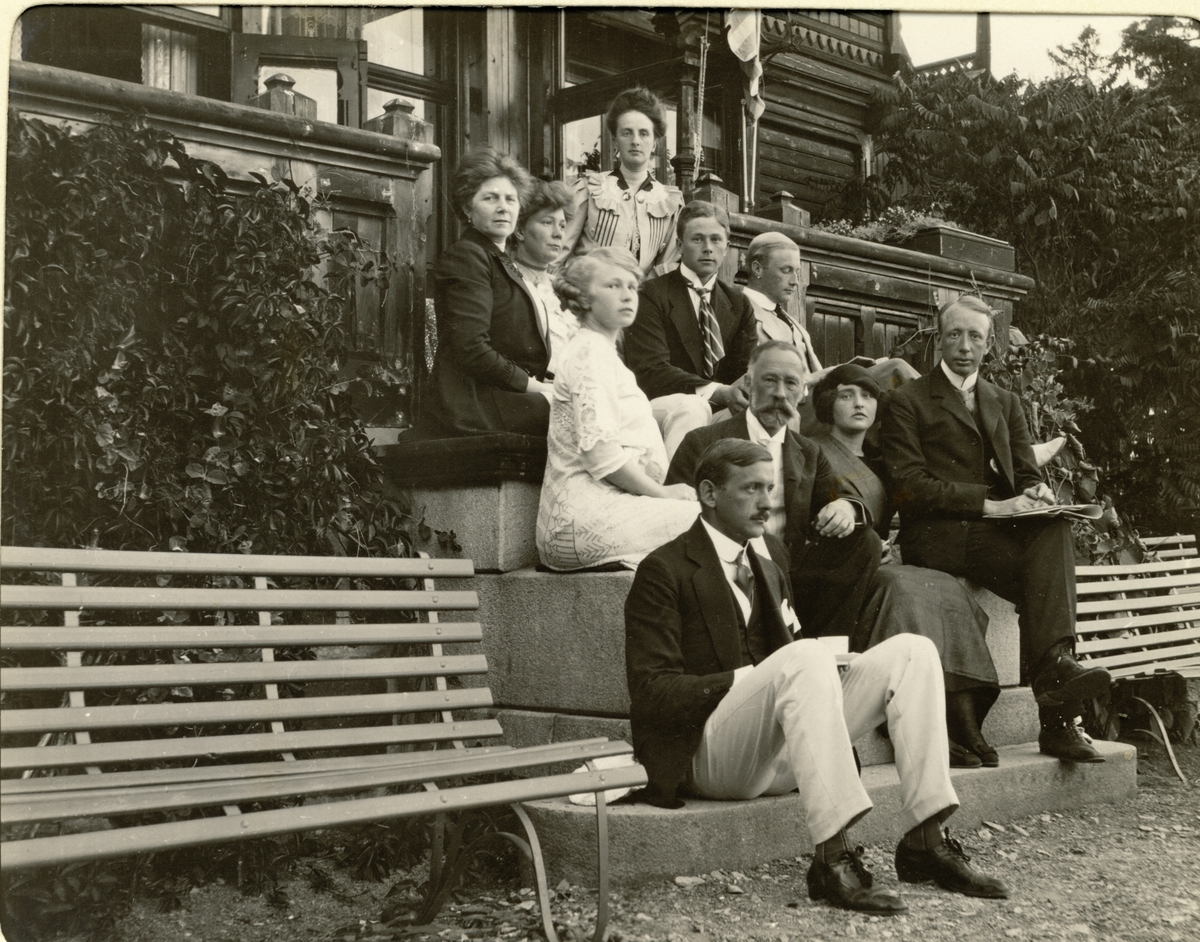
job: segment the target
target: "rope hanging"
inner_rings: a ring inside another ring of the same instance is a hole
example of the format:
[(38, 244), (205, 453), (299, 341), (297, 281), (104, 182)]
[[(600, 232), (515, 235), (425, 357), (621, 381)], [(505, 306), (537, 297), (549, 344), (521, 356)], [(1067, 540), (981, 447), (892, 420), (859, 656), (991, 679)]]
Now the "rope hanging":
[(704, 102), (707, 60), (709, 45), (708, 31), (710, 14), (706, 11), (704, 32), (701, 41), (699, 75), (696, 111), (696, 118), (692, 133), (694, 152), (694, 162), (692, 176), (693, 187), (699, 175), (703, 155), (702, 138), (704, 115)]

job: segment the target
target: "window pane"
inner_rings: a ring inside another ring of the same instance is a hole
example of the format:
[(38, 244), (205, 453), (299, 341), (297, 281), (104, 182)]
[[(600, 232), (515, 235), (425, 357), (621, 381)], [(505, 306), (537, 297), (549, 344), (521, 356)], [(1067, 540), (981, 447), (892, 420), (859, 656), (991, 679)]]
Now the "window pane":
[(577, 179), (586, 170), (598, 170), (602, 168), (602, 131), (603, 117), (595, 116), (563, 125), (563, 180), (569, 183)]

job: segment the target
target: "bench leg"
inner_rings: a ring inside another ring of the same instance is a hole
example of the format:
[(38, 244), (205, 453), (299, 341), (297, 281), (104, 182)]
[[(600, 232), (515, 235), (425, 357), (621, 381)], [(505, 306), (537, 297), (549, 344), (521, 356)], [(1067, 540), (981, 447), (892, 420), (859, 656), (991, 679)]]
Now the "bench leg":
[(548, 942), (559, 942), (553, 926), (544, 862), (539, 840), (532, 822), (522, 806), (514, 802), (511, 806), (524, 827), (528, 841), (535, 875), (535, 886), (542, 918), (543, 928)]

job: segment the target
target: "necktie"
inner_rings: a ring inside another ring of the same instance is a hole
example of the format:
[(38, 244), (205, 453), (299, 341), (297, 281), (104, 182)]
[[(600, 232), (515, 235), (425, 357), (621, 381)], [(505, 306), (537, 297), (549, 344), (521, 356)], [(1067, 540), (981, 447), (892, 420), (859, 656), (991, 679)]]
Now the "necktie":
[(710, 301), (711, 288), (691, 285), (700, 298), (699, 319), (704, 346), (704, 362), (706, 378), (712, 378), (718, 363), (724, 355), (724, 351), (720, 328)]
[(781, 306), (777, 306), (775, 310), (776, 315), (787, 325), (792, 332), (794, 337), (798, 340), (803, 339), (798, 324), (783, 310)]
[(969, 389), (963, 388), (958, 388), (958, 392), (962, 399), (966, 407), (968, 412), (974, 414), (975, 410), (975, 390), (973, 386)]
[(754, 578), (753, 573), (748, 563), (748, 549), (743, 548), (736, 560), (734, 582), (747, 598), (752, 609), (754, 602)]

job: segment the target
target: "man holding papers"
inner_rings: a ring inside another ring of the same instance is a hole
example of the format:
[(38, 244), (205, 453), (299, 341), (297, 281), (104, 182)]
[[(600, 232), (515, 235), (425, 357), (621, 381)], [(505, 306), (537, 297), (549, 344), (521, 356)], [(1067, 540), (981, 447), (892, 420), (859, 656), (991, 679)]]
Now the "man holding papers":
[(964, 296), (943, 306), (939, 313), (938, 342), (942, 359), (928, 374), (896, 390), (885, 403), (882, 431), (883, 454), (894, 505), (901, 513), (900, 543), (905, 562), (967, 577), (1018, 605), (1022, 654), (1040, 710), (1040, 751), (1067, 761), (1104, 761), (1075, 723), (1080, 701), (1102, 694), (1111, 682), (1107, 670), (1083, 667), (1073, 658), (1076, 608), (1073, 541), (1069, 522), (1065, 518), (1025, 515), (1016, 520), (1002, 518), (1056, 505), (1055, 495), (1042, 478), (1034, 456), (1028, 425), (1017, 397), (978, 376), (979, 365), (994, 339), (993, 312), (981, 299)]

